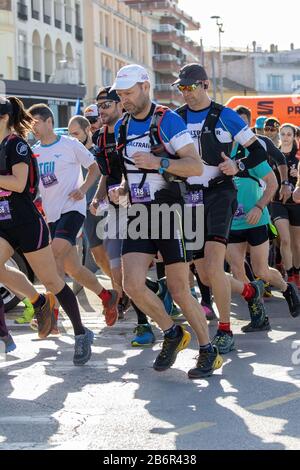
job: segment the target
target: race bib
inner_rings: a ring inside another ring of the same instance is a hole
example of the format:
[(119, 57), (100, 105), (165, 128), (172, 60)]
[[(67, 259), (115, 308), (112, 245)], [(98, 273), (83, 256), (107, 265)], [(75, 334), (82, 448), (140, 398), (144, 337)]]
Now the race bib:
[(240, 220), (246, 217), (246, 214), (244, 210), (244, 207), (241, 203), (240, 205), (239, 203), (238, 208), (234, 216), (235, 221), (236, 220)]
[(48, 188), (58, 184), (58, 181), (56, 175), (53, 173), (46, 173), (48, 174), (43, 174), (41, 175), (42, 185), (43, 183), (44, 188)]
[(10, 220), (12, 219), (9, 206), (9, 202), (7, 201), (0, 201), (0, 221)]
[(198, 190), (198, 191), (189, 192), (187, 196), (187, 203), (193, 207), (198, 206), (203, 204), (203, 192), (202, 190)]
[(142, 203), (151, 202), (151, 198), (150, 187), (149, 183), (145, 183), (142, 188), (139, 188), (139, 184), (132, 184), (131, 187), (131, 198), (133, 203)]

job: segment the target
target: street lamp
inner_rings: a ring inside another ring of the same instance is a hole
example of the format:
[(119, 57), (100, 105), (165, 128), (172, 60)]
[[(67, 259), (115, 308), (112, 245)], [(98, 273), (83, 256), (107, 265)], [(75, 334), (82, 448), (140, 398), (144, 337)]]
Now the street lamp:
[(219, 49), (220, 63), (219, 67), (220, 83), (220, 84), (221, 105), (224, 101), (223, 84), (223, 60), (222, 51), (221, 38), (221, 34), (225, 32), (223, 28), (223, 23), (221, 22), (221, 18), (222, 17), (214, 15), (216, 16), (211, 16), (211, 19), (215, 19), (216, 20), (216, 24), (218, 28), (219, 36)]

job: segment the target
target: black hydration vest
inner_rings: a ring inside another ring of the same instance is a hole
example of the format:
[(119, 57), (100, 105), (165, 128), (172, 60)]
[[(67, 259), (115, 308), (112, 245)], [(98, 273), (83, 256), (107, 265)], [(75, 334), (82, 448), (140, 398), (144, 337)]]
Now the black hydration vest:
[[(180, 158), (178, 156), (170, 154), (165, 147), (163, 140), (160, 133), (160, 126), (165, 113), (170, 109), (163, 106), (159, 106), (152, 105), (152, 118), (148, 132), (141, 136), (130, 139), (128, 139), (128, 129), (130, 117), (130, 113), (125, 113), (119, 130), (118, 142), (117, 147), (119, 154), (119, 158), (122, 163), (123, 172), (126, 179), (128, 179), (128, 174), (135, 174), (140, 173), (142, 177), (139, 186), (140, 190), (144, 186), (148, 174), (159, 174), (158, 170), (137, 169), (132, 161), (127, 156), (126, 151), (126, 147), (128, 143), (146, 136), (149, 136), (151, 147), (151, 152), (160, 159), (165, 158), (176, 160)], [(186, 179), (166, 172), (164, 172), (162, 176), (167, 183), (167, 187), (160, 190), (155, 193), (155, 202), (175, 202), (182, 199), (186, 192)], [(126, 168), (126, 163), (136, 168), (131, 170)]]
[(115, 179), (122, 179), (122, 168), (120, 162), (116, 143), (107, 143), (108, 130), (107, 126), (103, 126), (100, 130), (99, 136), (97, 142), (94, 154), (102, 175), (114, 178)]
[[(204, 163), (210, 166), (214, 166), (216, 167), (224, 161), (221, 155), (223, 151), (228, 156), (230, 156), (232, 147), (232, 143), (222, 143), (216, 138), (215, 130), (224, 106), (221, 105), (212, 101), (210, 108), (202, 129), (200, 138), (199, 136), (199, 148), (201, 152), (201, 156)], [(221, 176), (211, 180), (209, 183), (209, 187), (226, 182), (232, 181), (232, 176), (221, 175)], [(188, 106), (184, 105), (176, 110), (176, 113), (180, 115), (186, 124), (188, 125), (188, 120), (187, 116), (188, 112)]]

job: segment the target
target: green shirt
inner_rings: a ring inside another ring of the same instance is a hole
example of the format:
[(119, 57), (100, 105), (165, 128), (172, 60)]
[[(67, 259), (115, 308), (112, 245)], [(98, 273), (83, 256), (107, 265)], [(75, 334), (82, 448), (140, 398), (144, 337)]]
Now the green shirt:
[[(238, 209), (235, 215), (232, 223), (231, 230), (244, 230), (259, 227), (270, 223), (270, 215), (267, 207), (263, 210), (262, 215), (258, 223), (254, 225), (249, 224), (246, 219), (247, 214), (254, 208), (256, 204), (261, 198), (265, 189), (257, 183), (258, 182), (250, 178), (245, 178), (235, 177), (234, 180), (238, 190), (237, 200), (238, 198)], [(252, 169), (248, 170), (250, 176), (260, 180), (272, 171), (272, 169), (266, 161)], [(232, 156), (234, 156), (236, 149), (234, 149)]]

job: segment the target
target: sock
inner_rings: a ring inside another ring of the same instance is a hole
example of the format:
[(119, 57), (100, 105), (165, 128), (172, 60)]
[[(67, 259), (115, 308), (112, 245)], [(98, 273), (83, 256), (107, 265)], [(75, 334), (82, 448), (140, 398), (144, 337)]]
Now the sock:
[(298, 268), (294, 267), (293, 269), (294, 275), (295, 275), (299, 276), (300, 270), (300, 268)]
[(292, 267), (291, 269), (287, 270), (286, 269), (287, 275), (288, 277), (292, 277), (294, 274), (294, 268)]
[(2, 298), (0, 294), (0, 336), (3, 337), (7, 336), (9, 333), (6, 325), (5, 318), (4, 304)]
[(34, 308), (34, 310), (38, 310), (38, 309), (42, 308), (46, 301), (46, 299), (44, 295), (37, 294), (35, 298), (31, 299), (29, 299), (30, 302)]
[(76, 297), (73, 292), (66, 283), (64, 287), (56, 296), (57, 299), (65, 312), (69, 318), (72, 324), (74, 330), (74, 334), (77, 336), (83, 334), (85, 334), (85, 330), (83, 325), (81, 319), (79, 308)]
[(214, 351), (213, 347), (211, 343), (210, 343), (206, 345), (201, 345), (200, 348), (200, 355), (201, 353), (202, 352), (214, 352)]
[(109, 299), (110, 301), (112, 295), (111, 292), (103, 288), (101, 292), (98, 296), (102, 301), (104, 303), (109, 302)]
[(219, 322), (218, 330), (226, 332), (231, 332), (230, 321), (229, 323), (225, 323)]
[(242, 296), (247, 302), (252, 299), (255, 295), (256, 292), (254, 288), (251, 284), (246, 284), (244, 285), (244, 289), (242, 295)]
[(165, 266), (164, 262), (158, 262), (157, 264), (156, 262), (157, 279), (159, 280), (165, 277)]
[(136, 313), (138, 322), (138, 325), (143, 325), (148, 324), (148, 320), (146, 315), (132, 302), (132, 305)]
[(165, 338), (173, 339), (177, 337), (181, 334), (181, 327), (180, 329), (179, 325), (174, 324), (171, 328), (165, 331), (164, 330), (164, 334)]

